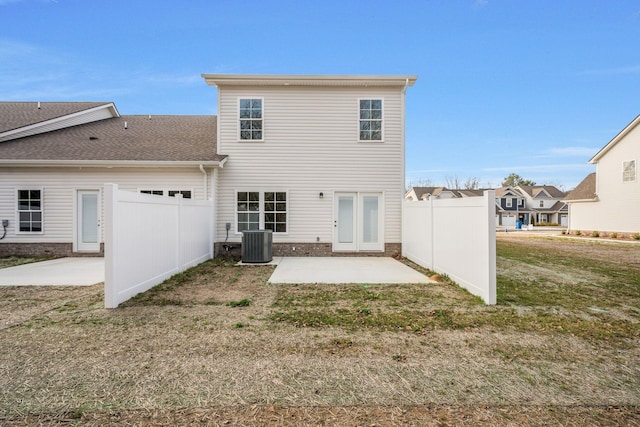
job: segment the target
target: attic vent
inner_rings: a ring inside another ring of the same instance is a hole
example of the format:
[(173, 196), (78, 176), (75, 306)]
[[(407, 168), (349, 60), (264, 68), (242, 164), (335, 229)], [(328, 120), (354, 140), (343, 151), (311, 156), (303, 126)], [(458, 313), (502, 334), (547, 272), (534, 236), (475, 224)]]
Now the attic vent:
[(128, 124), (126, 120), (124, 123), (124, 129), (128, 129)]
[(89, 139), (92, 140), (98, 140), (98, 137), (92, 136), (90, 136)]
[(37, 109), (41, 109), (41, 103), (39, 102), (37, 102)]

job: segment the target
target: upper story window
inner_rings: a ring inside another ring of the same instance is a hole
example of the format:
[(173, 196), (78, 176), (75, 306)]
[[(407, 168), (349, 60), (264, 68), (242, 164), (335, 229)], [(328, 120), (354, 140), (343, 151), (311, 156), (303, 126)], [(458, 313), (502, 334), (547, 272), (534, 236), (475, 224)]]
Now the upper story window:
[(19, 232), (24, 233), (40, 233), (43, 231), (42, 222), (43, 218), (42, 201), (42, 190), (38, 189), (19, 189), (17, 192)]
[(544, 207), (544, 202), (545, 201), (541, 200), (539, 202), (539, 207), (542, 207), (540, 208)]
[(245, 141), (263, 141), (263, 100), (260, 98), (241, 98), (239, 101), (239, 139)]
[(506, 201), (506, 207), (512, 207), (512, 205), (513, 199), (511, 198), (507, 198)]
[(359, 102), (359, 141), (382, 141), (383, 125), (382, 99), (361, 99)]
[(636, 180), (636, 167), (635, 160), (632, 160), (628, 161), (624, 161), (623, 164), (623, 182), (635, 182)]

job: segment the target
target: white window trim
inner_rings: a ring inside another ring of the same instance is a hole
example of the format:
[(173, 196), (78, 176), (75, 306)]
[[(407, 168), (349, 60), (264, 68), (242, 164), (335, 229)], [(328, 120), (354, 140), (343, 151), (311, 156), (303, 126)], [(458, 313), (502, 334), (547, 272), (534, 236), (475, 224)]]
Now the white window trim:
[[(19, 187), (15, 189), (14, 198), (16, 204), (15, 207), (15, 234), (26, 235), (40, 235), (44, 234), (45, 226), (44, 203), (44, 191), (43, 187), (28, 187)], [(25, 191), (40, 190), (40, 203), (41, 223), (41, 231), (20, 231), (20, 218), (19, 201), (18, 192), (21, 191)]]
[(507, 199), (506, 197), (506, 202), (505, 207), (510, 208), (514, 207), (513, 206), (513, 201), (512, 203), (513, 198), (509, 197)]
[[(265, 115), (265, 102), (264, 97), (258, 96), (240, 96), (237, 98), (236, 109), (236, 113), (237, 139), (238, 142), (247, 143), (255, 143), (265, 142), (265, 122), (266, 124)], [(257, 99), (261, 100), (262, 106), (262, 139), (241, 139), (241, 128), (240, 121), (241, 123), (240, 112), (240, 101), (244, 99)]]
[(289, 190), (269, 189), (264, 190), (262, 189), (243, 189), (243, 188), (234, 190), (233, 200), (234, 198), (234, 221), (235, 225), (234, 230), (234, 235), (242, 235), (242, 231), (238, 231), (238, 202), (237, 197), (238, 193), (247, 192), (259, 192), (259, 222), (258, 229), (263, 231), (265, 223), (265, 212), (264, 208), (265, 198), (264, 194), (267, 192), (282, 193), (286, 193), (286, 232), (279, 232), (273, 231), (274, 236), (275, 235), (285, 236), (289, 234), (289, 221), (290, 217)]
[[(623, 160), (622, 165), (622, 181), (624, 184), (635, 183), (637, 180), (637, 176), (638, 172), (637, 163), (636, 159), (630, 159), (628, 160)], [(631, 180), (625, 180), (625, 163), (629, 163), (627, 162), (633, 162), (634, 166), (634, 171), (633, 179)]]
[[(385, 141), (385, 101), (384, 97), (380, 96), (370, 96), (366, 97), (359, 97), (357, 101), (357, 112), (356, 110), (357, 124), (356, 128), (357, 130), (357, 135), (356, 140), (360, 143), (371, 143), (375, 144), (384, 143)], [(380, 100), (382, 105), (381, 133), (381, 140), (360, 140), (360, 100)]]

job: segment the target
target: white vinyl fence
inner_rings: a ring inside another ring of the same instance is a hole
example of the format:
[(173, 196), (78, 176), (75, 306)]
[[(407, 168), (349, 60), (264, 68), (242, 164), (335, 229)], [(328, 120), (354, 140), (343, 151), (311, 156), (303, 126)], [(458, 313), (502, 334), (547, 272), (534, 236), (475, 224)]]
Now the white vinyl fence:
[(403, 225), (402, 248), (403, 256), (424, 267), (446, 275), (473, 294), (479, 296), (488, 304), (496, 304), (495, 190), (484, 191), (484, 196), (448, 199), (431, 199), (424, 201), (417, 201), (404, 202), (403, 211)]
[(213, 257), (213, 201), (185, 199), (181, 197), (164, 197), (119, 190), (116, 184), (105, 184), (104, 230), (105, 234), (105, 308), (114, 308), (128, 299), (155, 286), (173, 275)]

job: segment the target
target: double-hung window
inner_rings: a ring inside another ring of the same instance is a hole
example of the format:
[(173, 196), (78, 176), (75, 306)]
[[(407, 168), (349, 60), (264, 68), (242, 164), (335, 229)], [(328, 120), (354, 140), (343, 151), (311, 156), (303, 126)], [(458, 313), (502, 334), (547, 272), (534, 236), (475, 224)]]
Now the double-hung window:
[(236, 194), (236, 206), (237, 232), (248, 230), (266, 229), (271, 230), (275, 233), (286, 233), (287, 229), (288, 209), (286, 192), (268, 192), (238, 191)]
[(631, 160), (629, 161), (623, 161), (623, 182), (635, 182), (636, 180), (636, 164), (635, 160)]
[(506, 205), (504, 205), (508, 208), (511, 208), (512, 207), (513, 199), (511, 198), (506, 198)]
[(239, 138), (243, 141), (263, 141), (263, 99), (259, 98), (241, 98), (239, 101)]
[(359, 141), (383, 141), (383, 122), (382, 99), (359, 99)]
[(42, 189), (20, 189), (17, 191), (18, 211), (18, 229), (20, 233), (41, 233), (43, 230)]

